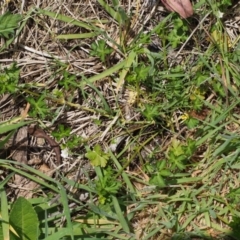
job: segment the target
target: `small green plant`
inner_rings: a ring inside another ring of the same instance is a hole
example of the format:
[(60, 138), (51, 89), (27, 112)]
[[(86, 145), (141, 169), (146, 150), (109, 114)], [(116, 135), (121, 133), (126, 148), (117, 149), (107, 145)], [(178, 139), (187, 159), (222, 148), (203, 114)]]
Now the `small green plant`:
[(160, 81), (156, 84), (156, 88), (158, 88), (162, 95), (164, 95), (166, 99), (164, 102), (172, 102), (176, 103), (178, 108), (180, 107), (189, 106), (188, 98), (188, 94), (185, 93), (187, 93), (189, 89), (188, 80), (188, 75), (186, 74), (186, 70), (184, 70), (183, 66), (177, 65), (177, 66), (170, 68), (172, 69), (168, 72), (160, 72), (159, 75)]
[(99, 201), (102, 205), (106, 203), (107, 200), (110, 200), (110, 197), (117, 194), (122, 185), (121, 182), (114, 177), (115, 173), (111, 167), (109, 165), (107, 168), (103, 168), (97, 167), (95, 169), (98, 177), (95, 181), (96, 186), (96, 190), (99, 197)]
[(33, 117), (37, 118), (40, 117), (41, 119), (45, 119), (46, 117), (50, 115), (51, 112), (47, 104), (46, 100), (46, 96), (47, 94), (45, 90), (41, 95), (40, 97), (36, 98), (30, 96), (25, 99), (30, 103), (31, 107), (31, 109), (29, 113), (30, 116)]
[(167, 184), (165, 179), (173, 174), (167, 169), (168, 168), (167, 164), (167, 160), (159, 160), (156, 165), (155, 164), (153, 168), (153, 165), (147, 164), (146, 168), (147, 167), (153, 174), (151, 174), (151, 179), (150, 177), (149, 183), (160, 187), (165, 187)]
[[(168, 45), (169, 44), (172, 48), (176, 48), (176, 47), (187, 39), (189, 34), (189, 27), (186, 21), (180, 18), (177, 15), (172, 18), (170, 23), (169, 23), (167, 18), (161, 22), (159, 23), (158, 28), (155, 29), (156, 33), (162, 40), (162, 42), (164, 49), (163, 48), (164, 52), (166, 49), (165, 49)], [(166, 29), (170, 29), (171, 27), (171, 30), (170, 31)], [(169, 26), (171, 25), (172, 27)]]
[(102, 62), (105, 62), (106, 61), (106, 57), (112, 53), (112, 49), (108, 47), (105, 41), (101, 39), (101, 40), (98, 41), (91, 44), (91, 48), (90, 55), (93, 56), (99, 57)]
[(201, 110), (204, 104), (203, 105), (203, 101), (205, 97), (205, 90), (203, 88), (199, 88), (193, 87), (190, 91), (189, 102), (189, 106), (193, 109), (197, 111)]
[(171, 32), (167, 35), (167, 39), (170, 43), (173, 48), (175, 48), (182, 42), (186, 41), (186, 40), (188, 37), (188, 31), (189, 33), (188, 27), (186, 23), (187, 22), (183, 20), (178, 17), (173, 21), (173, 28)]
[(16, 65), (17, 64), (13, 64), (9, 67), (11, 68), (6, 68), (2, 71), (0, 73), (0, 83), (1, 87), (0, 88), (0, 94), (9, 93), (15, 93), (18, 89), (17, 87), (18, 85), (20, 70)]
[(69, 137), (70, 135), (71, 129), (68, 127), (63, 126), (65, 125), (60, 124), (56, 132), (55, 130), (52, 134), (58, 141), (62, 139), (62, 138)]
[(194, 140), (189, 139), (188, 138), (186, 143), (182, 143), (180, 140), (173, 138), (172, 142), (168, 149), (166, 156), (168, 160), (169, 164), (169, 168), (172, 172), (181, 170), (180, 171), (184, 170), (187, 166), (187, 160), (189, 160), (189, 159), (195, 151), (196, 149), (196, 144)]
[(62, 143), (62, 148), (65, 149), (65, 148), (71, 150), (78, 147), (82, 144), (83, 140), (83, 138), (81, 136), (71, 135), (71, 128), (67, 127), (63, 126), (65, 125), (60, 124), (57, 130), (53, 132), (52, 133), (53, 136), (59, 141), (64, 138), (67, 138), (67, 140), (63, 145)]
[(182, 117), (181, 117), (184, 122), (185, 125), (186, 123), (186, 126), (190, 129), (194, 128), (199, 124), (199, 120), (190, 116), (187, 114), (183, 114)]
[(131, 84), (132, 85), (139, 85), (145, 81), (149, 75), (150, 73), (151, 68), (150, 66), (146, 66), (144, 63), (140, 63), (136, 66), (132, 68), (134, 69), (127, 75), (126, 79), (127, 83)]
[(160, 116), (160, 112), (159, 114), (160, 107), (157, 105), (153, 105), (147, 104), (146, 103), (145, 108), (142, 112), (143, 116), (145, 117), (147, 121), (156, 121)]
[(99, 203), (104, 204), (109, 197), (113, 194), (115, 195), (118, 191), (121, 186), (121, 184), (114, 176), (115, 174), (111, 166), (106, 166), (109, 160), (110, 156), (109, 154), (102, 151), (101, 146), (98, 144), (94, 146), (93, 150), (88, 150), (86, 154), (85, 155), (90, 161), (93, 166), (95, 166), (95, 170), (98, 177), (96, 181), (95, 180), (96, 188), (97, 192), (99, 196)]
[(78, 85), (76, 81), (76, 75), (72, 74), (71, 75), (68, 71), (64, 70), (63, 73), (63, 78), (59, 81), (59, 85), (65, 87), (63, 88), (67, 91), (74, 88), (78, 87)]
[(176, 139), (173, 139), (171, 144), (166, 154), (166, 159), (162, 159), (155, 162), (156, 163), (150, 162), (145, 164), (144, 168), (146, 171), (150, 176), (150, 178), (149, 183), (155, 185), (159, 187), (163, 187), (167, 186), (167, 183), (170, 178), (176, 173), (178, 173), (184, 170), (187, 166), (187, 160), (192, 156), (196, 149), (196, 142), (188, 138), (186, 143), (182, 143), (182, 142)]

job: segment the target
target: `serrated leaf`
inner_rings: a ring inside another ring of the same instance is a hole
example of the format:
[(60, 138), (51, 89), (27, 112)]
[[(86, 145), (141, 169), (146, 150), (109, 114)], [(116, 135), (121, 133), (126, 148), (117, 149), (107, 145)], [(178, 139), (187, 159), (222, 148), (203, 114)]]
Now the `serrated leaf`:
[(39, 221), (36, 213), (34, 209), (30, 203), (25, 198), (21, 197), (19, 197), (14, 204), (11, 211), (10, 216), (10, 224), (17, 233), (21, 238), (22, 240), (37, 239), (38, 239), (39, 231)]
[(98, 144), (97, 144), (92, 151), (88, 151), (85, 156), (88, 158), (93, 166), (98, 166), (105, 167), (109, 158), (109, 155), (105, 153), (101, 150), (101, 146)]
[(20, 21), (22, 20), (22, 16), (18, 14), (13, 14), (9, 12), (7, 12), (0, 16), (0, 36), (7, 38), (8, 38), (10, 37), (8, 36), (13, 34), (15, 29), (17, 28)]

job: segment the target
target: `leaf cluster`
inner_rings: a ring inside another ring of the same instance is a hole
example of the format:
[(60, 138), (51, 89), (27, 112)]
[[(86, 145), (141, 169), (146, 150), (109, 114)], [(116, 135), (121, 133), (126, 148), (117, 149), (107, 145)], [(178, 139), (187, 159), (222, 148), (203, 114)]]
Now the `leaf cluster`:
[(0, 86), (1, 84), (0, 90), (0, 94), (9, 93), (14, 93), (18, 90), (18, 86), (20, 70), (16, 65), (17, 64), (12, 64), (9, 68), (5, 68), (0, 74)]
[(98, 41), (91, 44), (91, 48), (90, 55), (92, 56), (99, 57), (102, 62), (104, 63), (106, 61), (106, 57), (111, 54), (113, 50), (109, 47), (107, 45), (105, 41), (101, 39), (101, 40)]
[(11, 12), (7, 12), (0, 16), (0, 37), (5, 37), (3, 38), (9, 39), (14, 33), (15, 29), (19, 26), (19, 22), (23, 19), (21, 15), (19, 14), (12, 14)]

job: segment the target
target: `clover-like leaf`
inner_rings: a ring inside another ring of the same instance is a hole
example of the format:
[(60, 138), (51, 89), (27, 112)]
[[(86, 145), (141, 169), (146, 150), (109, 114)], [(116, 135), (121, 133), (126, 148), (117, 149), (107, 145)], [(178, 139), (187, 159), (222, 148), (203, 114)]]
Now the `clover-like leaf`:
[(100, 145), (98, 144), (96, 145), (95, 145), (93, 150), (92, 151), (88, 151), (85, 155), (90, 161), (93, 166), (98, 166), (105, 167), (107, 163), (107, 162), (109, 159), (109, 155), (103, 152)]

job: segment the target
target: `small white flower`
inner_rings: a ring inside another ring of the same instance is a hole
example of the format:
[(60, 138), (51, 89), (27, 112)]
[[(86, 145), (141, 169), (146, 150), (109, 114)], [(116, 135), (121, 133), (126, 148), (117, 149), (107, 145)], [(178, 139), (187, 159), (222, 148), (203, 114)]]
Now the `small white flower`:
[(68, 148), (64, 148), (66, 149), (61, 150), (61, 157), (64, 158), (68, 158), (69, 154), (69, 152)]
[(217, 11), (216, 16), (221, 19), (223, 17), (224, 13), (220, 11)]

